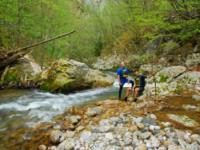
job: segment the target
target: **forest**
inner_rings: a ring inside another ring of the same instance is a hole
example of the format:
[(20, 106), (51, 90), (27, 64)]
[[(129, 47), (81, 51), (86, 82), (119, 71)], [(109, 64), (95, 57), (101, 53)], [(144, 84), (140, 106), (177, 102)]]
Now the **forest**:
[(200, 0), (0, 0), (0, 150), (200, 150)]
[[(0, 44), (1, 50), (5, 50), (8, 51), (34, 43), (72, 30), (76, 30), (75, 34), (69, 37), (40, 46), (34, 49), (32, 53), (35, 59), (42, 64), (48, 64), (48, 61), (52, 59), (63, 58), (73, 58), (85, 62), (95, 61), (95, 58), (105, 53), (111, 53), (114, 51), (121, 51), (126, 53), (132, 51), (136, 53), (145, 49), (143, 45), (150, 41), (160, 38), (171, 39), (176, 43), (183, 45), (186, 43), (191, 42), (194, 46), (198, 39), (200, 23), (199, 19), (200, 3), (198, 0), (173, 0), (106, 0), (60, 0), (56, 1), (42, 0), (35, 1), (31, 0), (1, 0), (0, 4), (1, 8), (1, 24)], [(166, 53), (162, 51), (159, 53)]]

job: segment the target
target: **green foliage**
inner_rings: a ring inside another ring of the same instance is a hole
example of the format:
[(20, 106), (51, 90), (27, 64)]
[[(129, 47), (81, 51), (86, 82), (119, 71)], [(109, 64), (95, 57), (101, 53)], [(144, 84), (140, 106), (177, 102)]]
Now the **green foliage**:
[(161, 74), (160, 76), (159, 74), (159, 82), (167, 82), (168, 78), (167, 76)]
[[(8, 50), (27, 45), (43, 39), (49, 38), (56, 35), (73, 30), (77, 31), (76, 33), (66, 38), (55, 41), (35, 48), (32, 54), (39, 62), (45, 65), (52, 59), (63, 58), (67, 57), (77, 59), (81, 61), (90, 62), (103, 53), (107, 54), (111, 53), (111, 55), (114, 51), (123, 53), (140, 51), (144, 48), (145, 44), (159, 37), (167, 37), (181, 44), (199, 36), (200, 30), (200, 22), (198, 18), (192, 17), (185, 19), (181, 18), (179, 12), (185, 12), (180, 8), (174, 8), (174, 2), (170, 0), (128, 0), (124, 1), (108, 0), (101, 1), (100, 3), (90, 0), (57, 0), (40, 0), (36, 1), (30, 0), (1, 0), (0, 3), (1, 8), (0, 19), (0, 47), (3, 47)], [(187, 5), (187, 12), (195, 16), (200, 4), (199, 0), (191, 0), (181, 4), (181, 6)]]

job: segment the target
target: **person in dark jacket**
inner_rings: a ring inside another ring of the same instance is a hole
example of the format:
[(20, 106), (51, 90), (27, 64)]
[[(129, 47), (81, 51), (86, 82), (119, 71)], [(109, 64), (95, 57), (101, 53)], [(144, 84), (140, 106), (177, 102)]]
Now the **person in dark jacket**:
[(143, 94), (145, 88), (146, 82), (146, 75), (145, 77), (144, 73), (139, 73), (139, 71), (136, 71), (135, 75), (136, 73), (135, 82), (134, 89), (135, 101), (137, 101), (137, 98)]

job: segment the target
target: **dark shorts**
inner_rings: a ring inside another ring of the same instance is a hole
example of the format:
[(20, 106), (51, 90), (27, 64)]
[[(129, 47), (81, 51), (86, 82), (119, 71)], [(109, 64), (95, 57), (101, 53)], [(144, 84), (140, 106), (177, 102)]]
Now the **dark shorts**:
[(135, 88), (139, 88), (139, 94), (138, 92), (139, 96), (143, 95), (144, 89), (144, 87), (135, 86), (137, 87)]

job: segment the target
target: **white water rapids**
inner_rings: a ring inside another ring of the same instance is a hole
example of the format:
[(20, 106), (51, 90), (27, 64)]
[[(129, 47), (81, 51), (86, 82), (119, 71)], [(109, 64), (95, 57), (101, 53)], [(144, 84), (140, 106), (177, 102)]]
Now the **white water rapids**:
[(98, 89), (93, 89), (66, 95), (62, 94), (52, 94), (47, 92), (35, 91), (30, 91), (19, 96), (12, 97), (12, 96), (8, 98), (10, 99), (4, 100), (0, 98), (0, 123), (1, 121), (0, 127), (0, 131), (4, 131), (11, 128), (16, 128), (20, 126), (25, 126), (32, 127), (38, 123), (41, 122), (49, 122), (55, 116), (59, 114), (61, 114), (68, 108), (72, 106), (79, 105), (83, 104), (90, 101), (102, 99), (106, 96), (107, 97), (112, 95), (115, 90), (114, 88), (100, 88)]

